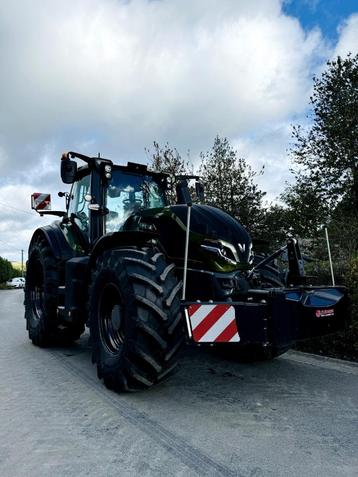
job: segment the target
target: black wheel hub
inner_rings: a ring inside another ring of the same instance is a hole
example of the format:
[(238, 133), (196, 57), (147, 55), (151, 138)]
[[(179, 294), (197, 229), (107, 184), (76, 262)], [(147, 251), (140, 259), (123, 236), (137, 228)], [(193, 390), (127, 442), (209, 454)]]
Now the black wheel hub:
[(41, 320), (44, 312), (44, 299), (45, 295), (44, 290), (44, 278), (43, 269), (40, 262), (36, 261), (34, 264), (32, 272), (30, 279), (29, 289), (30, 293), (30, 299), (32, 306), (33, 311), (33, 315), (36, 320)]
[(101, 340), (107, 351), (114, 354), (119, 352), (123, 346), (124, 338), (124, 326), (122, 302), (120, 293), (118, 288), (115, 284), (111, 283), (105, 286), (100, 297), (98, 309), (98, 317), (99, 329)]

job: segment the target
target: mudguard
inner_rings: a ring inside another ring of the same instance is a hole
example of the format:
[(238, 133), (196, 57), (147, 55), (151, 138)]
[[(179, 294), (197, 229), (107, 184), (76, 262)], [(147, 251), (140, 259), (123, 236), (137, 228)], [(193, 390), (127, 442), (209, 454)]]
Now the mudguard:
[(31, 250), (32, 245), (36, 239), (40, 236), (45, 238), (51, 249), (55, 258), (62, 261), (67, 261), (75, 256), (73, 249), (69, 245), (65, 238), (60, 226), (61, 221), (56, 221), (51, 224), (39, 228), (35, 231), (33, 235), (29, 246), (29, 250)]
[(97, 258), (104, 250), (112, 248), (127, 246), (143, 246), (151, 240), (158, 240), (158, 234), (156, 233), (145, 231), (121, 231), (107, 234), (101, 237), (96, 243), (90, 255), (90, 259), (89, 266), (91, 267)]

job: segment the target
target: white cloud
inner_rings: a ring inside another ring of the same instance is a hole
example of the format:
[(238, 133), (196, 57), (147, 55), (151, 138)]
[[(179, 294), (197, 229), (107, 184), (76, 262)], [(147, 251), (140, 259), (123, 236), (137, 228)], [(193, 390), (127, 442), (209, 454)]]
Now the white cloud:
[(6, 154), (4, 149), (1, 146), (0, 148), (0, 170), (1, 168), (1, 167), (5, 165), (5, 163), (7, 160)]
[[(330, 55), (319, 31), (304, 32), (297, 20), (282, 13), (280, 0), (252, 0), (248, 2), (233, 0), (68, 0), (56, 1), (24, 0), (20, 2), (2, 0), (0, 20), (0, 57), (3, 69), (0, 82), (0, 194), (8, 195), (8, 186), (21, 183), (21, 199), (14, 190), (16, 207), (28, 209), (28, 196), (35, 190), (53, 193), (62, 188), (59, 178), (59, 158), (62, 150), (75, 150), (92, 155), (98, 152), (119, 162), (130, 160), (146, 161), (144, 148), (156, 140), (162, 143), (168, 141), (184, 154), (189, 149), (194, 160), (200, 151), (209, 149), (216, 134), (227, 136), (238, 143), (253, 165), (265, 162), (267, 166), (262, 185), (273, 195), (287, 175), (287, 157), (285, 151), (288, 126), (293, 117), (304, 113), (308, 100), (313, 72)], [(0, 239), (19, 248), (25, 248), (26, 241), (3, 235), (9, 227), (9, 216), (0, 215), (0, 222), (5, 223)], [(351, 18), (341, 33), (341, 48), (352, 39), (354, 23)], [(27, 238), (32, 229), (43, 222), (27, 220), (24, 213), (23, 230)], [(0, 256), (4, 250), (0, 245)]]
[(348, 53), (357, 54), (358, 50), (358, 14), (353, 14), (341, 25), (340, 30), (340, 35), (339, 40), (334, 52), (334, 57), (338, 56), (345, 57)]
[(9, 2), (0, 21), (3, 32), (1, 50), (6, 59), (7, 71), (2, 77), (0, 126), (6, 138), (4, 146), (15, 153), (24, 168), (29, 161), (19, 155), (19, 144), (32, 145), (32, 158), (50, 141), (76, 142), (98, 137), (97, 143), (114, 151), (140, 156), (144, 147), (154, 139), (169, 140), (180, 146), (199, 148), (218, 132), (227, 135), (242, 133), (269, 120), (279, 120), (302, 108), (302, 97), (306, 97), (310, 79), (310, 64), (322, 53), (319, 32), (305, 34), (297, 21), (280, 13), (280, 2), (276, 0), (241, 2), (231, 0), (157, 1), (134, 0), (128, 3), (109, 0), (42, 2), (34, 0), (20, 4)]
[(265, 203), (268, 204), (276, 200), (279, 194), (283, 191), (285, 184), (292, 181), (292, 176), (290, 169), (289, 145), (291, 142), (291, 134), (292, 130), (290, 122), (283, 122), (265, 126), (250, 137), (239, 138), (233, 142), (238, 150), (240, 156), (246, 158), (247, 162), (256, 172), (263, 171), (262, 175), (258, 175), (255, 180), (261, 189), (266, 192)]

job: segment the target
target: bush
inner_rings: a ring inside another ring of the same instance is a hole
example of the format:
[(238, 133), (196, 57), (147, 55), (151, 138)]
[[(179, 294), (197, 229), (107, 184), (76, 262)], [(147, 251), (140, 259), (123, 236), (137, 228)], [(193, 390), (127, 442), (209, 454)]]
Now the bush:
[[(333, 357), (358, 361), (358, 256), (349, 261), (336, 264), (335, 271), (336, 282), (345, 285), (349, 288), (352, 301), (351, 316), (351, 321), (346, 330), (335, 334), (320, 338), (310, 340), (298, 344), (297, 349), (308, 352), (325, 355)], [(327, 262), (320, 262), (315, 265), (316, 267), (314, 271), (318, 273), (318, 280), (322, 283), (329, 283), (330, 277), (329, 270)]]
[(12, 266), (11, 262), (4, 258), (0, 257), (0, 284), (5, 282), (17, 276), (21, 276), (21, 271), (20, 271)]
[[(346, 285), (350, 288), (352, 300), (352, 323), (358, 330), (358, 257), (353, 258), (350, 263), (345, 276), (346, 281)], [(356, 347), (358, 348), (358, 339)]]

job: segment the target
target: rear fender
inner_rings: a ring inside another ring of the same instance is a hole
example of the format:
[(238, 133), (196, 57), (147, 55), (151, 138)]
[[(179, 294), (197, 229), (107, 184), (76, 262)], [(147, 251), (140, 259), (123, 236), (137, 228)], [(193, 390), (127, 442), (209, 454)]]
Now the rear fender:
[(149, 241), (154, 240), (158, 240), (159, 235), (155, 233), (151, 232), (141, 231), (124, 231), (108, 234), (103, 236), (96, 242), (94, 247), (90, 255), (90, 260), (89, 265), (91, 268), (94, 264), (98, 256), (108, 249), (112, 249), (127, 246), (142, 246), (147, 245)]
[(44, 238), (50, 247), (55, 258), (61, 261), (65, 261), (69, 259), (74, 257), (74, 252), (67, 242), (61, 229), (60, 224), (60, 220), (53, 223), (40, 228), (35, 231), (31, 240), (29, 247), (29, 253), (35, 241), (40, 237)]

